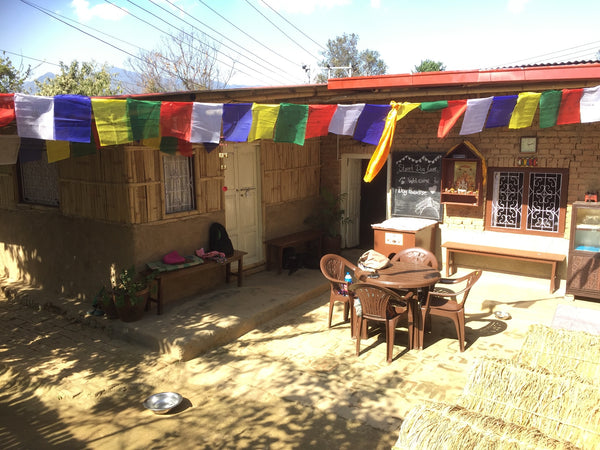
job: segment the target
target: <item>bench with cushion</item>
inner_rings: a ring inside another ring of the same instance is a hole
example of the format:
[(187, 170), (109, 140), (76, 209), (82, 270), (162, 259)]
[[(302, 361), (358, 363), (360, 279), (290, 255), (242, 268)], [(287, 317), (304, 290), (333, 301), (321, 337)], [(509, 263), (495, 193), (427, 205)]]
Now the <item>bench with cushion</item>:
[[(166, 264), (161, 261), (147, 263), (148, 270), (153, 273), (154, 277), (150, 284), (150, 290), (149, 301), (157, 303), (157, 314), (162, 314), (163, 305), (177, 300), (204, 292), (219, 285), (223, 280), (220, 274), (224, 273), (224, 282), (229, 283), (232, 275), (237, 277), (238, 286), (242, 286), (243, 278), (243, 257), (247, 252), (235, 250), (233, 255), (225, 259), (225, 263), (220, 263), (213, 260), (200, 258), (194, 255), (186, 257), (186, 262), (181, 264)], [(231, 263), (237, 261), (237, 272), (231, 272)]]
[(446, 249), (446, 278), (456, 272), (456, 263), (453, 254), (460, 253), (512, 259), (531, 262), (547, 264), (551, 266), (550, 289), (550, 293), (555, 292), (558, 287), (557, 270), (557, 264), (565, 260), (565, 255), (561, 254), (534, 251), (530, 250), (515, 249), (483, 245), (453, 242), (445, 242), (441, 247)]

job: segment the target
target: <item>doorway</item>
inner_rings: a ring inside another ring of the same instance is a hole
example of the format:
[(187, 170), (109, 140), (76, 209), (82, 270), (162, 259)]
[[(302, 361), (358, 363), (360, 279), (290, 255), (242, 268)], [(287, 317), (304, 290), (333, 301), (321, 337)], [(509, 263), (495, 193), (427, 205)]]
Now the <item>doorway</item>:
[(259, 146), (255, 144), (245, 143), (228, 144), (224, 160), (225, 164), (224, 172), (225, 178), (225, 217), (228, 234), (235, 248), (248, 253), (244, 258), (245, 264), (253, 264), (263, 261), (263, 255), (261, 237), (262, 224), (260, 185)]
[(371, 225), (385, 220), (387, 216), (388, 178), (387, 162), (378, 175), (369, 184), (362, 180), (370, 159), (369, 155), (344, 155), (341, 178), (341, 192), (349, 194), (346, 200), (345, 210), (352, 221), (344, 230), (343, 241), (345, 248), (359, 247), (368, 249), (373, 248), (374, 237)]

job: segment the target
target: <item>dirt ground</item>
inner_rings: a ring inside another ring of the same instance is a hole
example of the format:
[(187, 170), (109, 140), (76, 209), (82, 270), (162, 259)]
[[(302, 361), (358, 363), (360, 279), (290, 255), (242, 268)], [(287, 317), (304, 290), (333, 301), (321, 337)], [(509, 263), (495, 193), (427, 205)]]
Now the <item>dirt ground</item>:
[[(306, 449), (368, 449), (390, 448), (398, 435), (314, 407), (297, 399), (276, 396), (260, 387), (269, 375), (268, 361), (256, 371), (217, 377), (205, 375), (213, 368), (227, 367), (235, 352), (227, 346), (186, 363), (168, 361), (142, 348), (111, 338), (103, 330), (91, 328), (66, 318), (49, 309), (27, 306), (2, 297), (0, 304), (0, 449), (83, 448), (120, 448), (133, 449), (188, 448), (227, 449), (231, 448)], [(184, 394), (184, 402), (168, 415), (157, 415), (143, 408), (142, 403), (150, 392), (175, 391)], [(238, 342), (232, 345), (242, 348), (249, 343)]]

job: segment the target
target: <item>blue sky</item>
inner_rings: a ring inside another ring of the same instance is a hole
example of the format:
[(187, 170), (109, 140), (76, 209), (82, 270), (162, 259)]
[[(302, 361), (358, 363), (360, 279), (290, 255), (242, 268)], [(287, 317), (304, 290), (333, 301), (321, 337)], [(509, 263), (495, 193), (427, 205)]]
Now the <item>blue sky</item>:
[[(600, 14), (600, 2), (595, 0), (245, 0), (48, 0), (0, 0), (0, 12), (4, 24), (0, 32), (0, 47), (15, 65), (31, 65), (37, 75), (58, 70), (57, 62), (92, 61), (128, 69), (126, 61), (141, 50), (158, 49), (166, 35), (157, 29), (174, 34), (179, 29), (201, 31), (222, 42), (219, 46), (224, 70), (235, 60), (236, 73), (230, 83), (246, 85), (289, 85), (306, 83), (309, 75), (301, 66), (309, 67), (313, 78), (319, 70), (320, 55), (328, 40), (347, 32), (359, 35), (358, 50), (376, 50), (387, 64), (389, 73), (408, 73), (425, 58), (443, 62), (448, 70), (482, 69), (521, 63), (533, 63), (569, 60), (593, 59), (600, 48), (600, 29), (596, 23)], [(33, 7), (45, 8), (65, 22), (83, 30), (79, 31)], [(88, 33), (106, 41), (100, 41), (84, 33)]]

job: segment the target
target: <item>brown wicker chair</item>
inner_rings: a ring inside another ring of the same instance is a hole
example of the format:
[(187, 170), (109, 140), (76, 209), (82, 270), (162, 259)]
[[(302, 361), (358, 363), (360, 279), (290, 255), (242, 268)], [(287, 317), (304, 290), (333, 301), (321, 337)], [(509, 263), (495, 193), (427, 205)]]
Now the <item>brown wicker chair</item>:
[(341, 256), (334, 254), (325, 254), (320, 261), (320, 268), (322, 273), (330, 284), (330, 299), (329, 310), (328, 327), (331, 328), (333, 310), (335, 302), (342, 302), (344, 305), (344, 322), (348, 322), (351, 317), (351, 331), (353, 337), (354, 335), (354, 315), (351, 311), (353, 308), (353, 302), (352, 293), (345, 293), (345, 284), (344, 277), (346, 272), (350, 272), (354, 279), (354, 272), (359, 268)]
[(410, 292), (403, 296), (389, 289), (367, 283), (358, 283), (351, 285), (350, 290), (355, 296), (355, 301), (360, 301), (361, 315), (356, 318), (356, 355), (360, 355), (360, 338), (363, 326), (367, 326), (367, 321), (372, 321), (385, 323), (387, 358), (388, 363), (392, 361), (393, 350), (395, 335), (395, 329), (400, 319), (407, 317), (408, 327), (409, 343), (408, 348), (411, 348), (412, 328), (412, 320), (408, 316), (408, 301), (413, 294)]
[(394, 261), (407, 260), (411, 261), (420, 262), (433, 268), (438, 270), (438, 261), (435, 255), (430, 251), (423, 248), (417, 247), (403, 249), (396, 254), (389, 260)]
[[(465, 327), (464, 306), (470, 291), (474, 284), (478, 281), (482, 274), (482, 270), (476, 270), (468, 274), (458, 278), (444, 278), (436, 285), (434, 289), (428, 292), (427, 298), (425, 304), (421, 309), (422, 319), (422, 324), (426, 324), (431, 315), (440, 316), (449, 318), (454, 322), (460, 346), (461, 353), (465, 351)], [(440, 287), (441, 284), (448, 285), (460, 285), (459, 290), (455, 291)], [(424, 334), (424, 326), (420, 329), (421, 335), (421, 342), (423, 342)]]

